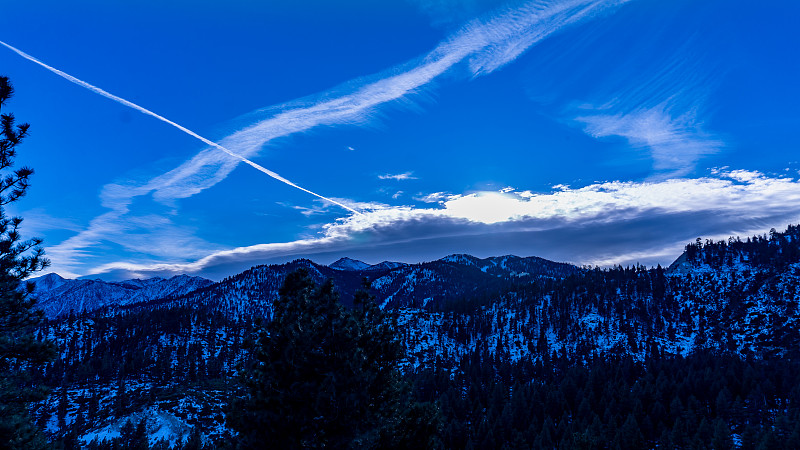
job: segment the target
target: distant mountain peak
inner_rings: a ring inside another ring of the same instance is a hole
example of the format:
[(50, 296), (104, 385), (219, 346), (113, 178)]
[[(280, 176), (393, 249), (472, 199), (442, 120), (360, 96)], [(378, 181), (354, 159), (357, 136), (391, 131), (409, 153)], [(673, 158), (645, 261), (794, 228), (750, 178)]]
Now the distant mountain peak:
[(389, 261), (383, 261), (379, 263), (371, 266), (370, 267), (371, 270), (377, 270), (386, 269), (391, 270), (408, 265), (406, 263)]
[(65, 314), (74, 309), (76, 313), (93, 310), (106, 306), (131, 304), (181, 295), (211, 285), (211, 281), (203, 278), (184, 275), (178, 275), (168, 279), (158, 277), (117, 281), (104, 281), (100, 279), (65, 279), (54, 273), (30, 280), (35, 284), (35, 291), (39, 308), (45, 311), (46, 316), (52, 318)]
[(36, 284), (37, 289), (43, 289), (50, 290), (62, 285), (67, 281), (62, 277), (56, 273), (50, 273), (43, 276), (27, 280)]
[(40, 277), (34, 278), (29, 281), (56, 281), (54, 280), (62, 281), (65, 279), (58, 274), (54, 272), (47, 274)]
[(479, 259), (477, 257), (467, 254), (452, 254), (440, 259), (440, 261), (445, 262), (468, 265), (475, 265)]
[(328, 266), (333, 269), (340, 270), (347, 270), (356, 271), (368, 269), (370, 265), (364, 262), (346, 257), (343, 257)]

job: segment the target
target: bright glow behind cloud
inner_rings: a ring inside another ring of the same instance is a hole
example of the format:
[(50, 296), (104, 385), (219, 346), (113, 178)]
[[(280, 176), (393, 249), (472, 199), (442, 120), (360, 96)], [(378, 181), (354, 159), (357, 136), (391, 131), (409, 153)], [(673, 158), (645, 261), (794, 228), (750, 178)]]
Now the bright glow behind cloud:
[[(399, 248), (429, 248), (433, 251), (447, 252), (448, 246), (435, 247), (434, 242), (454, 241), (461, 251), (479, 253), (483, 243), (513, 235), (513, 251), (565, 259), (577, 264), (605, 264), (644, 262), (667, 264), (678, 255), (682, 246), (707, 230), (715, 231), (702, 237), (719, 239), (734, 235), (746, 235), (763, 232), (765, 227), (780, 226), (800, 220), (800, 181), (792, 178), (774, 177), (751, 171), (732, 171), (697, 179), (676, 179), (648, 182), (605, 182), (574, 189), (563, 186), (551, 193), (515, 192), (480, 192), (449, 197), (436, 207), (427, 207), (372, 205), (374, 209), (362, 215), (340, 219), (325, 226), (318, 237), (283, 243), (262, 244), (217, 252), (191, 263), (150, 265), (117, 263), (98, 268), (97, 272), (116, 271), (127, 276), (187, 272), (203, 273), (210, 268), (228, 265), (245, 265), (339, 252), (370, 255), (371, 250), (375, 258), (384, 259)], [(694, 223), (691, 229), (684, 224), (688, 222)]]

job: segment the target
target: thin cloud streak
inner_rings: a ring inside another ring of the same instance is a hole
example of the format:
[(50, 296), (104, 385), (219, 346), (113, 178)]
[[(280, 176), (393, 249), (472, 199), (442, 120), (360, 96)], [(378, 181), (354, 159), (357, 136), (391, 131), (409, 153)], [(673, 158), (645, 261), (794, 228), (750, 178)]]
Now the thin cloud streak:
[(152, 215), (134, 216), (127, 214), (125, 210), (113, 210), (94, 218), (86, 229), (56, 246), (46, 248), (49, 260), (54, 261), (53, 270), (63, 276), (76, 277), (84, 274), (74, 270), (84, 264), (84, 260), (91, 260), (95, 255), (87, 249), (110, 242), (126, 250), (147, 259), (152, 263), (181, 254), (189, 258), (198, 258), (222, 250), (221, 246), (208, 243), (193, 235), (192, 230), (177, 226), (164, 216)]
[(406, 173), (394, 174), (389, 174), (379, 175), (378, 178), (382, 180), (394, 180), (398, 181), (409, 180), (414, 180), (419, 178), (413, 176), (413, 172), (404, 172)]
[(474, 77), (489, 74), (514, 60), (533, 45), (556, 31), (568, 26), (604, 13), (625, 3), (630, 0), (596, 1), (578, 1), (536, 1), (515, 9), (509, 9), (504, 15), (495, 18), (484, 24), (475, 26), (473, 33), (481, 37), (485, 43), (480, 50), (470, 57), (469, 65)]
[(708, 68), (703, 66), (698, 55), (689, 51), (687, 43), (675, 50), (674, 54), (656, 67), (648, 69), (641, 73), (631, 74), (638, 82), (630, 83), (631, 77), (620, 77), (624, 84), (613, 89), (598, 106), (582, 105), (574, 121), (582, 125), (585, 133), (595, 138), (622, 137), (634, 148), (649, 151), (653, 162), (653, 169), (659, 173), (654, 178), (666, 179), (686, 175), (695, 168), (695, 164), (700, 158), (716, 153), (726, 145), (722, 140), (705, 130), (703, 121), (700, 117), (709, 92), (716, 83)]
[(658, 171), (669, 171), (663, 178), (685, 175), (694, 168), (694, 163), (701, 157), (716, 153), (725, 143), (713, 137), (703, 130), (694, 112), (687, 112), (675, 118), (663, 105), (649, 109), (642, 108), (626, 113), (579, 116), (574, 120), (585, 125), (584, 131), (592, 137), (603, 138), (615, 136), (625, 138), (632, 147), (648, 149), (654, 161), (653, 168)]

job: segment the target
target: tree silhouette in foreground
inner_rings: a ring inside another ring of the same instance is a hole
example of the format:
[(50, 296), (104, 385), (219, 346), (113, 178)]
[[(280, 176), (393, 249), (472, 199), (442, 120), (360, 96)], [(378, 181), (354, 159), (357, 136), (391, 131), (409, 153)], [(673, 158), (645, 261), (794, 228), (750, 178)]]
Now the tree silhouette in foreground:
[(353, 309), (343, 307), (330, 279), (318, 288), (304, 269), (288, 274), (280, 293), (280, 299), (275, 302), (272, 320), (261, 330), (252, 367), (247, 378), (248, 394), (234, 404), (233, 428), (239, 433), (239, 446), (243, 448), (261, 448), (266, 444), (274, 448), (434, 448), (438, 446), (439, 412), (433, 404), (416, 402), (407, 383), (401, 379), (397, 366), (403, 356), (403, 349), (396, 337), (396, 324), (377, 307), (365, 287), (355, 295)]
[[(27, 410), (30, 403), (44, 398), (44, 391), (31, 381), (41, 377), (33, 376), (41, 365), (55, 356), (52, 344), (36, 339), (33, 328), (41, 321), (42, 312), (34, 309), (35, 300), (31, 295), (33, 285), (23, 282), (28, 276), (48, 265), (38, 239), (22, 240), (19, 229), (23, 219), (17, 217), (7, 218), (3, 206), (16, 201), (26, 193), (33, 170), (23, 167), (12, 171), (16, 154), (16, 147), (28, 134), (29, 124), (16, 124), (13, 114), (1, 114), (0, 119), (0, 448), (40, 448), (47, 445), (43, 436), (31, 423)], [(0, 77), (0, 109), (12, 97), (14, 90), (7, 77)]]

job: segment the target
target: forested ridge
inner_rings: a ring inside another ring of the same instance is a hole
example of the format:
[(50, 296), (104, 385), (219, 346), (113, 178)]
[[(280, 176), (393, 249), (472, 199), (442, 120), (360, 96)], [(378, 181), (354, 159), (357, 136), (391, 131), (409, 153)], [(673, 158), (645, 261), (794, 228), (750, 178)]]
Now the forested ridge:
[[(355, 280), (366, 278), (372, 285), (373, 301), (392, 317), (405, 354), (398, 366), (417, 400), (436, 404), (442, 421), (438, 441), (446, 448), (795, 448), (798, 444), (798, 298), (800, 275), (798, 226), (754, 238), (690, 244), (672, 267), (551, 268), (534, 275), (508, 266), (520, 262), (509, 257), (485, 260), (459, 255), (435, 262), (373, 271), (334, 271), (304, 259), (285, 266), (262, 266), (187, 295), (129, 305), (111, 306), (49, 319), (40, 328), (41, 335), (58, 343), (61, 355), (37, 374), (37, 380), (53, 389), (49, 399), (35, 407), (34, 416), (50, 437), (68, 448), (83, 445), (104, 448), (144, 446), (213, 447), (236, 442), (231, 420), (230, 399), (241, 394), (242, 376), (252, 364), (259, 329), (271, 319), (275, 297), (265, 298), (291, 270), (305, 267), (313, 280), (347, 279), (340, 297), (346, 308), (352, 307)], [(404, 298), (417, 285), (421, 291)]]

